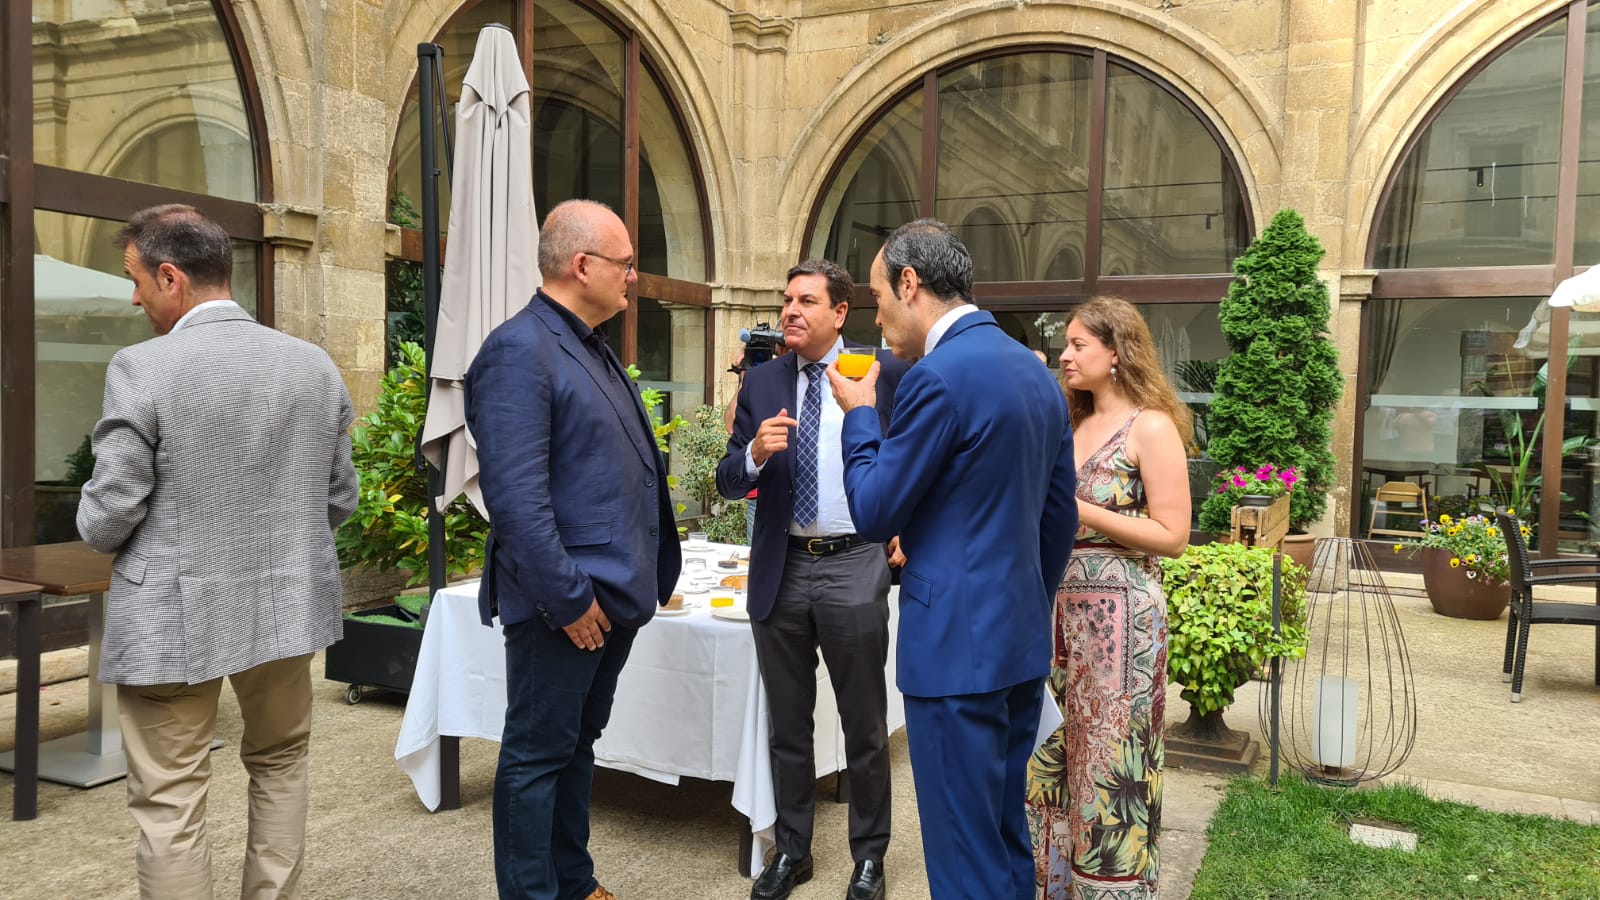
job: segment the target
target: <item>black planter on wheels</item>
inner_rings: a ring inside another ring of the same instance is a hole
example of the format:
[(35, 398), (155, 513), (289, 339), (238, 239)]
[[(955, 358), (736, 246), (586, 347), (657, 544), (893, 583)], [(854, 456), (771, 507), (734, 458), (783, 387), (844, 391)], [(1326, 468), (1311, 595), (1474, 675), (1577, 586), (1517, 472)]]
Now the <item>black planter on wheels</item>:
[(413, 623), (417, 617), (400, 606), (390, 605), (345, 615), (343, 638), (328, 648), (325, 654), (325, 679), (350, 683), (344, 698), (349, 705), (359, 702), (365, 687), (372, 687), (410, 693), (424, 632), (420, 625), (395, 624), (394, 619)]

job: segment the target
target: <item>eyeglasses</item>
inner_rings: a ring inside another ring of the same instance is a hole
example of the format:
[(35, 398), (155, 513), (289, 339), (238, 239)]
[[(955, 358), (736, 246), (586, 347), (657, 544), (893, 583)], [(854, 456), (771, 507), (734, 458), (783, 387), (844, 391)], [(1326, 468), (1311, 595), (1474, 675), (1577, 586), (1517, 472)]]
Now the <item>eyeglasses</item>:
[(618, 259), (591, 251), (581, 251), (586, 255), (599, 258), (623, 267), (625, 277), (636, 272), (636, 266), (632, 260)]

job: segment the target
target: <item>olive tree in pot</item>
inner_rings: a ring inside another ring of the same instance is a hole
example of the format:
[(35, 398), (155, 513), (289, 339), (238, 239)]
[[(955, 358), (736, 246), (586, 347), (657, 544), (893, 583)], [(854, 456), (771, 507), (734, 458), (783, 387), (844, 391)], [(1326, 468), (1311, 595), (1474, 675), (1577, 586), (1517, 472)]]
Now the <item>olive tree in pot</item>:
[(1301, 658), (1306, 650), (1306, 571), (1285, 557), (1283, 561), (1280, 604), (1281, 634), (1275, 634), (1272, 625), (1272, 549), (1234, 544), (1215, 543), (1191, 546), (1179, 557), (1161, 561), (1168, 612), (1168, 678), (1184, 687), (1181, 696), (1191, 705), (1189, 721), (1168, 729), (1175, 735), (1192, 741), (1217, 744), (1236, 742), (1242, 737), (1225, 726), (1222, 713), (1232, 704), (1235, 692), (1274, 657)]
[[(1325, 252), (1316, 237), (1308, 232), (1299, 213), (1283, 209), (1233, 264), (1235, 278), (1219, 308), (1219, 324), (1232, 352), (1219, 366), (1214, 397), (1207, 417), (1208, 455), (1224, 471), (1243, 466), (1251, 472), (1263, 466), (1294, 470), (1299, 477), (1291, 496), (1289, 523), (1292, 532), (1303, 532), (1322, 517), (1335, 472), (1331, 443), (1333, 413), (1343, 388), (1335, 348), (1328, 336), (1331, 304), (1327, 287), (1318, 277), (1318, 266)], [(1198, 515), (1201, 529), (1215, 534), (1228, 533), (1231, 499), (1226, 494), (1210, 495)]]
[(703, 404), (675, 434), (673, 463), (676, 470), (675, 493), (695, 504), (700, 519), (699, 527), (712, 542), (747, 545), (746, 500), (724, 500), (718, 492), (715, 479), (717, 466), (727, 449), (728, 433), (724, 423), (724, 409)]

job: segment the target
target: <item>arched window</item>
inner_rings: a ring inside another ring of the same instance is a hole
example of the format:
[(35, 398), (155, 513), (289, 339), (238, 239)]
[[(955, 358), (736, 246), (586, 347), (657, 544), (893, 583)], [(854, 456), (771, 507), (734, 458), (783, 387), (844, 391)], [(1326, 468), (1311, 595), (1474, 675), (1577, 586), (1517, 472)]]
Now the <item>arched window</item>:
[[(624, 361), (641, 369), (641, 383), (666, 393), (666, 415), (687, 414), (706, 401), (712, 322), (708, 281), (713, 272), (702, 176), (680, 115), (635, 33), (608, 15), (573, 0), (487, 0), (464, 7), (435, 41), (445, 48), (445, 92), (453, 107), (482, 26), (496, 22), (511, 26), (523, 57), (532, 59), (533, 185), (539, 217), (564, 200), (581, 197), (608, 203), (630, 227), (640, 275), (634, 304), (609, 326), (610, 339)], [(418, 89), (413, 86), (400, 119), (391, 169), (392, 195), (415, 203), (420, 196)], [(420, 233), (412, 232), (403, 243), (405, 259), (421, 261)], [(442, 223), (448, 223), (449, 201), (447, 179), (440, 179)], [(635, 160), (625, 152), (632, 135), (639, 152)]]
[[(1149, 73), (1100, 51), (1054, 48), (991, 53), (928, 72), (917, 86), (890, 101), (859, 134), (836, 164), (813, 209), (808, 253), (841, 262), (859, 282), (846, 330), (853, 339), (877, 342), (871, 294), (865, 287), (872, 261), (890, 230), (920, 216), (934, 216), (948, 223), (973, 253), (977, 298), (1007, 333), (1055, 360), (1064, 342), (1060, 313), (1089, 296), (1102, 292), (1138, 302), (1160, 344), (1169, 374), (1202, 418), (1212, 390), (1207, 373), (1227, 351), (1217, 323), (1215, 302), (1227, 291), (1231, 259), (1242, 251), (1253, 230), (1237, 167), (1215, 130), (1181, 94)], [(1203, 458), (1190, 467), (1195, 491), (1204, 490), (1210, 475)]]
[(1352, 529), (1363, 536), (1372, 524), (1371, 496), (1384, 481), (1410, 481), (1428, 488), (1432, 516), (1511, 507), (1536, 523), (1541, 553), (1582, 548), (1599, 536), (1600, 501), (1589, 447), (1600, 446), (1600, 314), (1549, 308), (1545, 300), (1559, 281), (1600, 260), (1600, 18), (1580, 6), (1537, 23), (1484, 58), (1434, 107), (1405, 147), (1380, 196), (1368, 247), (1369, 266), (1379, 271), (1363, 315), (1355, 471), (1362, 498)]
[(0, 226), (7, 247), (0, 261), (0, 354), (5, 358), (5, 402), (0, 405), (0, 488), (9, 499), (0, 515), (0, 543), (10, 546), (75, 540), (76, 490), (90, 470), (85, 442), (100, 413), (106, 363), (118, 349), (152, 335), (143, 315), (131, 305), (132, 284), (122, 276), (122, 254), (109, 241), (130, 214), (146, 206), (174, 202), (197, 205), (229, 231), (235, 246), (234, 299), (271, 325), (270, 256), (257, 203), (272, 200), (261, 107), (231, 4), (201, 0), (106, 0), (93, 4), (31, 4), (5, 4), (0, 53), (9, 74), (32, 72), (32, 81), (5, 85), (11, 116), (0, 120), (0, 154), (4, 155)]

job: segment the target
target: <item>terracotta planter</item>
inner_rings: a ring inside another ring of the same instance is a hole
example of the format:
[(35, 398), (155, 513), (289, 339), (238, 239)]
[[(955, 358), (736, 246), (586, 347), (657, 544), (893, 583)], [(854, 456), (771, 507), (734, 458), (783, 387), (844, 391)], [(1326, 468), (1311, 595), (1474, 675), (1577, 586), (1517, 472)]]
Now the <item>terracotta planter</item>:
[(1285, 536), (1282, 543), (1282, 552), (1302, 568), (1309, 572), (1314, 558), (1317, 538), (1310, 534), (1298, 534), (1292, 533)]
[(1467, 578), (1465, 567), (1452, 568), (1449, 564), (1452, 555), (1447, 551), (1435, 547), (1422, 550), (1421, 560), (1425, 588), (1432, 606), (1439, 614), (1451, 617), (1479, 620), (1497, 620), (1508, 607), (1510, 599), (1510, 585), (1503, 582), (1487, 582), (1481, 578)]

